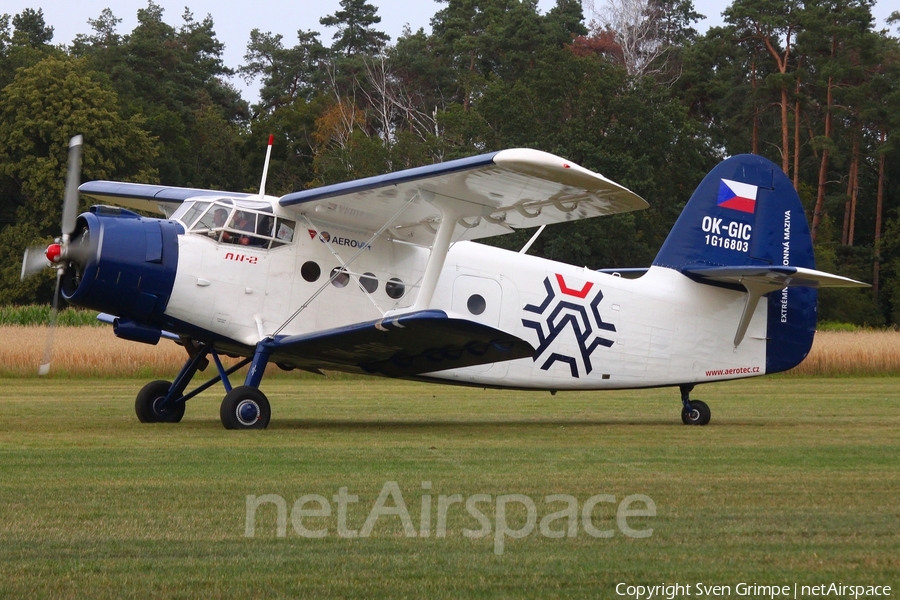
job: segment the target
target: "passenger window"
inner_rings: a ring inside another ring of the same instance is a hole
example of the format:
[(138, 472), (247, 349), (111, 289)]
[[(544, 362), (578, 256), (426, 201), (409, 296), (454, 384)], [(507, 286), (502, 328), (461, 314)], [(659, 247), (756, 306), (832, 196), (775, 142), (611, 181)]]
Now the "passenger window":
[(336, 266), (331, 272), (332, 284), (336, 287), (341, 288), (345, 287), (348, 283), (350, 278), (349, 274), (344, 270)]
[(301, 277), (308, 282), (313, 282), (317, 281), (321, 274), (321, 270), (318, 264), (312, 261), (306, 261), (301, 268)]
[(378, 285), (378, 279), (372, 272), (367, 272), (360, 276), (359, 281), (361, 288), (370, 294), (376, 292)]
[(467, 307), (470, 313), (474, 315), (481, 315), (485, 311), (486, 307), (486, 302), (483, 296), (479, 294), (474, 294), (469, 297), (467, 303)]
[(393, 299), (399, 299), (405, 294), (405, 286), (401, 280), (397, 278), (392, 278), (386, 282), (385, 291), (388, 296)]

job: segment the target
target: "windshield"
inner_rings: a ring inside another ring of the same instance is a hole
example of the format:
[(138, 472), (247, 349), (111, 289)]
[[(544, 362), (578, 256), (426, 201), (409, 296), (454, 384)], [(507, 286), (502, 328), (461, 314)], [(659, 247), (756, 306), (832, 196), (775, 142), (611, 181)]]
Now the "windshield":
[(191, 233), (206, 236), (220, 242), (262, 248), (275, 248), (292, 242), (296, 225), (294, 221), (263, 212), (217, 202), (197, 202), (185, 212), (181, 220)]

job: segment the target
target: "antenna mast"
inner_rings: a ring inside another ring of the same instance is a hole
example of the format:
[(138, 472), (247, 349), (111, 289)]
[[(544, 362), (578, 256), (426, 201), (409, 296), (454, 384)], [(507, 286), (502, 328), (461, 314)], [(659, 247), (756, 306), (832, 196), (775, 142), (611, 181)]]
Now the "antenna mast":
[(274, 135), (270, 133), (263, 171), (259, 191), (260, 200), (265, 200), (265, 188), (271, 153), (274, 140)]

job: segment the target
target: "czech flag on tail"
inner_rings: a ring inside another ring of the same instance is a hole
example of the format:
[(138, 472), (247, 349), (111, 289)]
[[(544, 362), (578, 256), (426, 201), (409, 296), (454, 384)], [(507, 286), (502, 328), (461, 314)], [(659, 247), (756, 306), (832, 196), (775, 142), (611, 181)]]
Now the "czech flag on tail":
[(756, 200), (758, 187), (754, 185), (748, 184), (721, 178), (717, 202), (718, 206), (752, 214), (755, 210)]

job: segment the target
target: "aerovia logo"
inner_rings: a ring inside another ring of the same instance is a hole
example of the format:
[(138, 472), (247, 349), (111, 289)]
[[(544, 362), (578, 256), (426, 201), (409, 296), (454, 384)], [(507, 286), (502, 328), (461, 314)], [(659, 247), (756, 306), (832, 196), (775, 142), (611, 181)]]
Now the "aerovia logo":
[[(598, 308), (603, 296), (602, 292), (598, 289), (591, 295), (594, 288), (594, 282), (586, 282), (581, 287), (569, 286), (561, 274), (555, 274), (555, 284), (548, 276), (543, 281), (547, 296), (540, 305), (526, 305), (523, 310), (540, 316), (540, 320), (521, 319), (523, 325), (536, 331), (539, 343), (534, 358), (535, 362), (542, 360), (541, 370), (547, 370), (558, 361), (569, 365), (572, 377), (579, 378), (582, 367), (585, 374), (590, 374), (593, 368), (591, 357), (597, 346), (611, 347), (614, 341), (600, 336), (601, 331), (616, 332), (615, 326), (602, 320)], [(551, 349), (558, 337), (569, 328), (573, 332), (578, 345), (579, 355), (568, 355)]]
[(755, 212), (756, 202), (758, 187), (753, 185), (726, 179), (721, 179), (717, 201), (719, 207), (726, 208), (752, 214)]
[[(332, 236), (328, 231), (322, 231), (319, 235), (319, 239), (324, 243), (330, 243), (334, 245), (351, 247), (352, 248), (364, 248), (368, 250), (372, 249), (370, 245), (362, 241), (350, 238), (339, 236)], [(307, 229), (311, 239), (316, 239), (316, 230), (312, 229)]]

